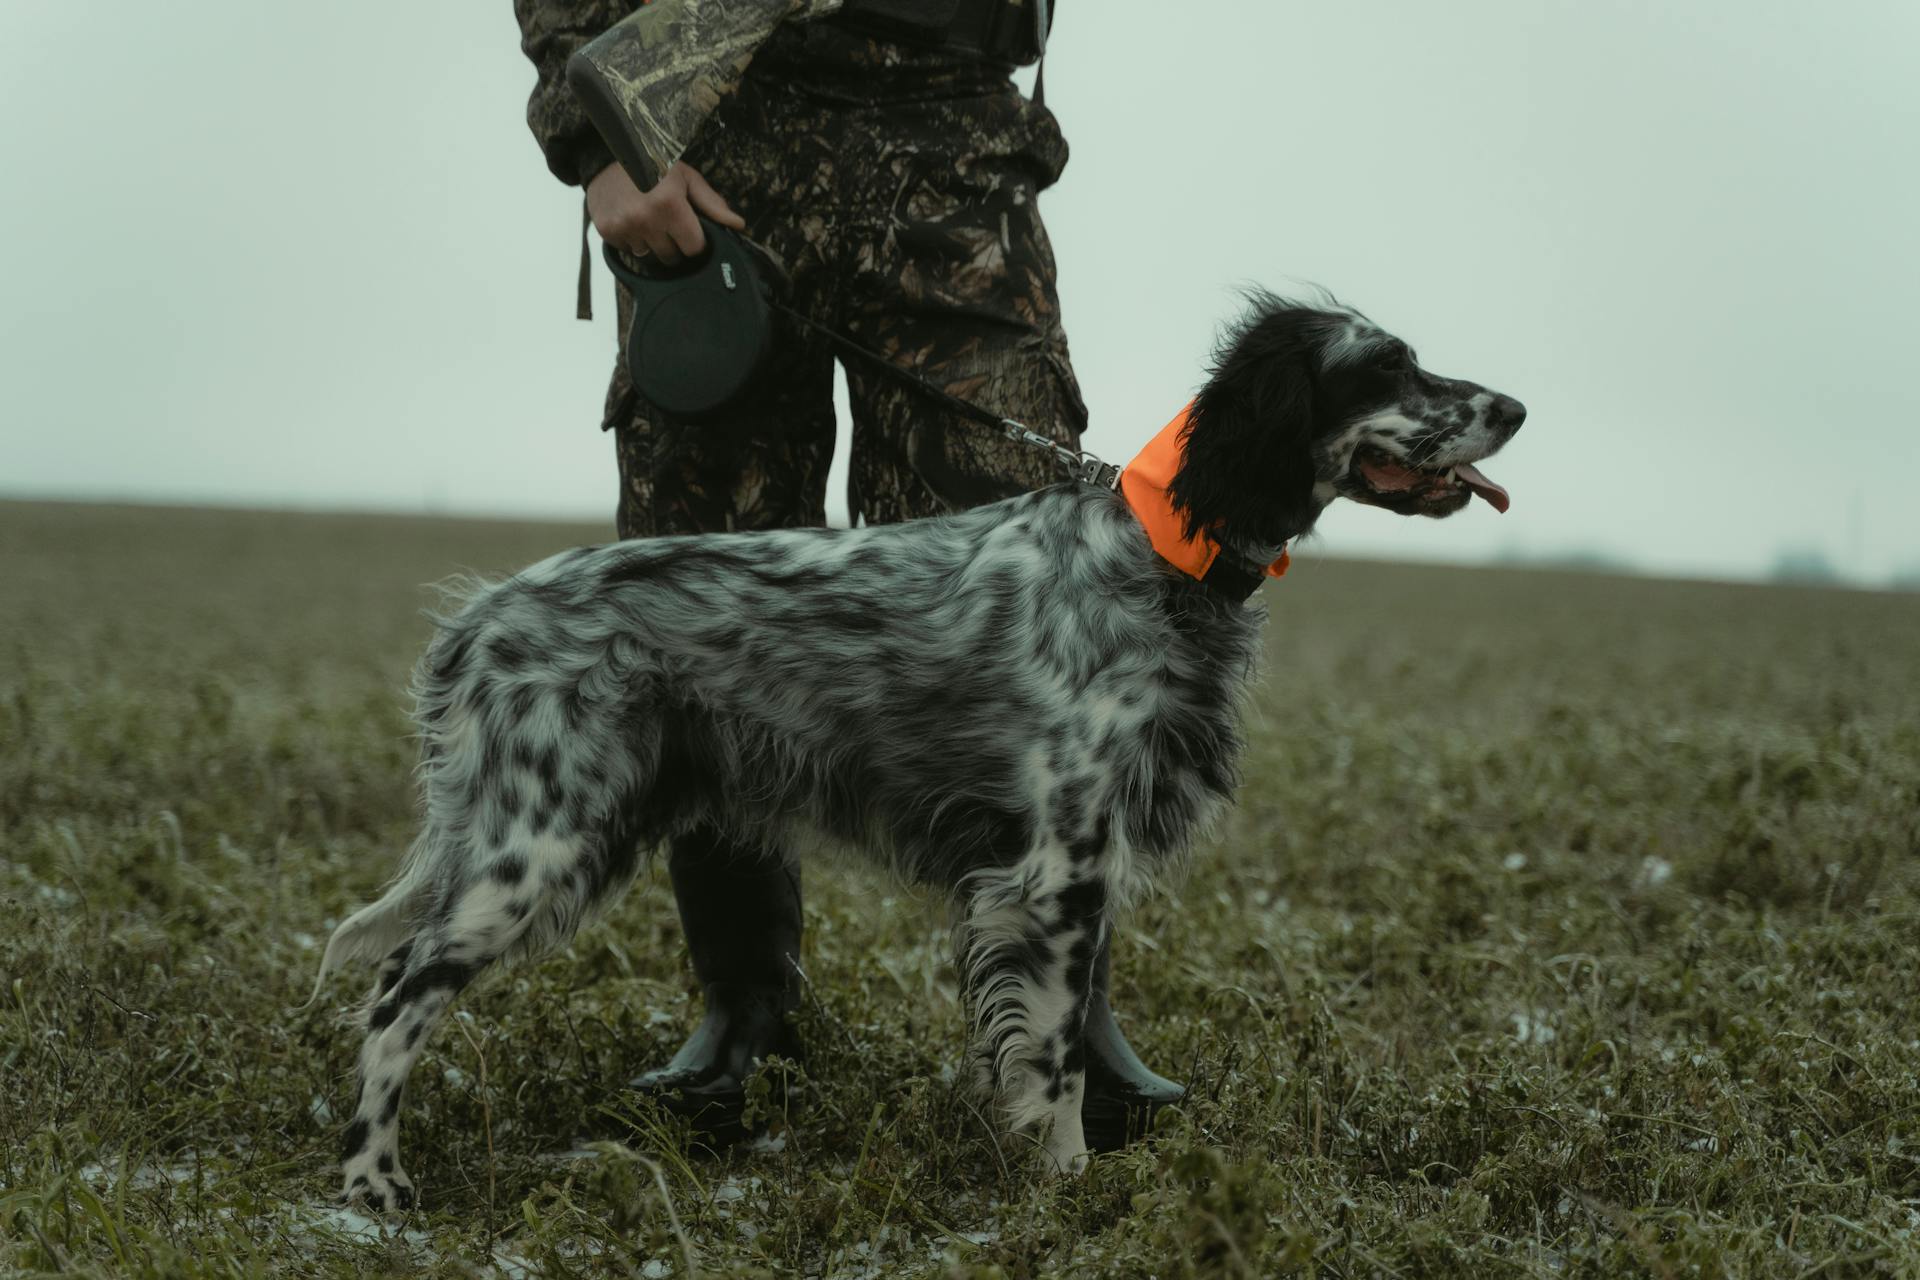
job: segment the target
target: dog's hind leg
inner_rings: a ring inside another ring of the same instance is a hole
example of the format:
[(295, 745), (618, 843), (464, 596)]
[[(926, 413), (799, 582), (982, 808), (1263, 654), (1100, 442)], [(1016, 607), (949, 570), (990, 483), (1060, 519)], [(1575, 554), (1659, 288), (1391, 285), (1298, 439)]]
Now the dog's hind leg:
[(518, 943), (543, 904), (538, 901), (544, 890), (531, 882), (525, 858), (510, 854), (494, 858), (477, 879), (447, 893), (429, 912), (429, 920), (390, 953), (381, 969), (367, 1021), (367, 1036), (359, 1056), (359, 1085), (355, 1114), (345, 1134), (342, 1149), (342, 1202), (364, 1203), (377, 1211), (410, 1208), (415, 1198), (412, 1184), (398, 1162), (398, 1114), (404, 1085), (429, 1033), (456, 995), (488, 965)]
[(1037, 850), (1011, 868), (978, 874), (971, 881), (961, 933), (963, 964), (973, 1015), (980, 1080), (998, 1097), (1010, 1130), (1040, 1137), (1053, 1171), (1079, 1172), (1088, 1157), (1081, 1115), (1085, 1084), (1084, 1029), (1090, 997), (1094, 961), (1108, 929), (1109, 887), (1100, 861), (1074, 857), (1055, 844)]

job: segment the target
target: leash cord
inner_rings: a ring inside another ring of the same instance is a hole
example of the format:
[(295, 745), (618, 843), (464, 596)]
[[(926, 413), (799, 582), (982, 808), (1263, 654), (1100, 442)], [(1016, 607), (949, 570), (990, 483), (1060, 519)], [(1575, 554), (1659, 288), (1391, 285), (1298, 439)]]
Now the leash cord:
[[(855, 356), (899, 383), (940, 404), (960, 417), (995, 431), (1010, 441), (1049, 453), (1071, 479), (1117, 492), (1122, 469), (1084, 450), (1070, 448), (1012, 418), (998, 415), (933, 385), (930, 381), (809, 315), (783, 303), (756, 281), (755, 286), (767, 306), (818, 334), (847, 355)], [(645, 277), (621, 265), (614, 244), (603, 243), (604, 258), (615, 279), (632, 290), (645, 282)], [(578, 306), (581, 316), (589, 315), (585, 250), (587, 220), (583, 206), (583, 269)], [(729, 267), (725, 287), (735, 287)], [(765, 250), (743, 237), (743, 242), (765, 254)], [(709, 234), (721, 234), (721, 229), (710, 224)]]
[(1073, 479), (1111, 490), (1118, 488), (1121, 469), (1086, 451), (1070, 448), (1014, 419), (997, 415), (978, 405), (947, 392), (921, 376), (800, 311), (769, 298), (768, 306), (820, 335), (845, 354), (854, 355), (880, 372), (974, 423), (997, 432), (1006, 439), (1049, 453)]
[[(1122, 469), (1083, 450), (1071, 449), (1013, 419), (994, 414), (980, 406), (946, 392), (923, 377), (807, 315), (770, 297), (767, 304), (806, 328), (818, 333), (845, 354), (857, 356), (890, 377), (973, 423), (999, 431), (1007, 439), (1050, 453), (1075, 480), (1118, 491)], [(1223, 547), (1198, 582), (1238, 603), (1248, 599), (1266, 578), (1266, 569)]]

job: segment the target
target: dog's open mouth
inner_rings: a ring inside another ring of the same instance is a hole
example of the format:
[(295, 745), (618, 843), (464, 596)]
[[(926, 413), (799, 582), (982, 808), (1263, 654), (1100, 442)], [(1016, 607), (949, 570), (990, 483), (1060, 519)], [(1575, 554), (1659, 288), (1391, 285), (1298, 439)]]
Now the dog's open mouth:
[(1383, 506), (1431, 511), (1454, 511), (1464, 505), (1476, 495), (1504, 514), (1510, 507), (1510, 497), (1506, 489), (1488, 478), (1471, 463), (1460, 463), (1441, 468), (1418, 468), (1374, 448), (1363, 447), (1355, 456), (1354, 470), (1369, 492), (1367, 497)]

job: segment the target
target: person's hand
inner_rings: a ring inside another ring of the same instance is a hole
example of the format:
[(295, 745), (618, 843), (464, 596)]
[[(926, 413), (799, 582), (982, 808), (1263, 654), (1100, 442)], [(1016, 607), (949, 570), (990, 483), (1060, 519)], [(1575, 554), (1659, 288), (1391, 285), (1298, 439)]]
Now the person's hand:
[(595, 175), (586, 188), (587, 212), (603, 240), (668, 266), (704, 251), (705, 237), (695, 212), (734, 230), (744, 230), (745, 222), (694, 168), (676, 161), (651, 190), (641, 193), (621, 165), (612, 163)]

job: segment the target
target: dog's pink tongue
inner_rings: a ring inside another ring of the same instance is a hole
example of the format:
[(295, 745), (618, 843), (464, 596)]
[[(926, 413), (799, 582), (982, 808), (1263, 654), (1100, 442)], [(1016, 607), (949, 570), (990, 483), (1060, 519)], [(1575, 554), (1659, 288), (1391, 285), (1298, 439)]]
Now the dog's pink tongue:
[(1504, 514), (1510, 507), (1509, 493), (1503, 487), (1487, 478), (1474, 465), (1462, 463), (1455, 468), (1455, 475), (1468, 485), (1475, 494), (1486, 501)]

